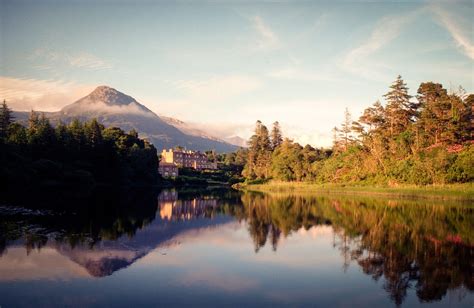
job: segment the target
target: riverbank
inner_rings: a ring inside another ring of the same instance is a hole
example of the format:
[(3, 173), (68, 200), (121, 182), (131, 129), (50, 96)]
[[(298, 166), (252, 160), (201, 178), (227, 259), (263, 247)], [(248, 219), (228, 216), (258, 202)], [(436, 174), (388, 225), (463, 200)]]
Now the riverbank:
[(420, 186), (414, 185), (402, 185), (390, 187), (386, 186), (370, 186), (342, 184), (323, 184), (300, 182), (279, 182), (274, 181), (262, 184), (244, 184), (234, 185), (233, 187), (240, 190), (261, 192), (274, 193), (319, 193), (346, 194), (371, 195), (381, 195), (402, 197), (411, 198), (452, 199), (474, 200), (474, 183)]

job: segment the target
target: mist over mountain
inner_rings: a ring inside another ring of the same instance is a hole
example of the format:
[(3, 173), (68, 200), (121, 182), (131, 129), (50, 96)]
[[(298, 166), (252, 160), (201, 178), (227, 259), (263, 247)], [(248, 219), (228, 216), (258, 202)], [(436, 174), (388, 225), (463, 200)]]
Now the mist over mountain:
[[(45, 112), (45, 116), (49, 118), (54, 126), (60, 120), (68, 124), (74, 117), (82, 121), (95, 118), (107, 127), (112, 126), (119, 127), (125, 131), (136, 130), (142, 138), (147, 138), (159, 151), (164, 148), (171, 148), (177, 146), (181, 146), (193, 150), (198, 150), (202, 151), (214, 149), (218, 152), (230, 152), (236, 150), (237, 146), (208, 134), (203, 132), (197, 133), (190, 128), (187, 130), (183, 129), (183, 122), (175, 119), (168, 118), (165, 120), (137, 101), (132, 97), (108, 86), (99, 86), (93, 92), (71, 104), (64, 107), (59, 112)], [(25, 123), (29, 113), (25, 112), (16, 112), (15, 115), (18, 121)]]
[(167, 123), (177, 128), (185, 134), (204, 138), (219, 141), (223, 141), (239, 147), (247, 147), (247, 141), (239, 136), (222, 137), (220, 138), (213, 135), (212, 131), (198, 126), (198, 125), (185, 122), (178, 119), (173, 118), (164, 116), (160, 116), (161, 119)]

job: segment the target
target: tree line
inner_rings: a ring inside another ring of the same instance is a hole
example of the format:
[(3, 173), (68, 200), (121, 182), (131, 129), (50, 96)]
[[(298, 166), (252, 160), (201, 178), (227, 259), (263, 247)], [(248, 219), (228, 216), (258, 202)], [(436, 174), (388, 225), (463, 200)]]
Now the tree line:
[(95, 119), (84, 122), (74, 119), (68, 124), (61, 122), (54, 128), (48, 119), (42, 114), (32, 111), (29, 117), (27, 127), (15, 122), (12, 112), (4, 101), (0, 109), (0, 176), (2, 183), (1, 187), (7, 192), (32, 189), (42, 191), (48, 187), (55, 191), (58, 186), (79, 187), (89, 187), (100, 184), (156, 185), (158, 179), (157, 171), (158, 161), (157, 152), (153, 145), (146, 140), (140, 139), (136, 131), (125, 132), (118, 127), (110, 127), (106, 128)]
[(378, 101), (371, 106), (365, 109), (357, 121), (353, 121), (350, 113), (347, 108), (341, 126), (333, 128), (333, 145), (331, 149), (315, 148), (309, 145), (303, 146), (287, 138), (283, 138), (278, 122), (274, 122), (271, 133), (262, 122), (257, 121), (254, 133), (248, 142), (248, 151), (242, 175), (249, 181), (273, 179), (285, 181), (309, 181), (325, 183), (362, 182), (370, 184), (396, 184), (400, 183), (423, 184), (439, 184), (459, 182), (469, 182), (474, 180), (474, 125), (473, 112), (474, 94), (469, 95), (461, 88), (450, 93), (439, 83), (425, 82), (418, 87), (416, 98), (409, 95), (408, 88), (402, 77), (398, 76), (384, 96), (385, 104)]

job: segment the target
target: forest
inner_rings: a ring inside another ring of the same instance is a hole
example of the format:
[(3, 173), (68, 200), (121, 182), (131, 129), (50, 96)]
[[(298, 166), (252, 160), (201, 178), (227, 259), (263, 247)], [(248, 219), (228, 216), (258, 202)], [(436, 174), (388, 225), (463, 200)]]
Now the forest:
[(264, 182), (271, 179), (282, 181), (304, 181), (320, 183), (360, 183), (370, 185), (378, 184), (385, 185), (412, 184), (420, 185), (435, 184), (462, 183), (474, 181), (474, 125), (473, 112), (474, 94), (467, 94), (461, 87), (456, 91), (448, 91), (440, 83), (426, 82), (420, 84), (415, 98), (409, 95), (409, 88), (399, 75), (384, 96), (385, 103), (378, 101), (364, 110), (358, 120), (353, 120), (350, 111), (346, 109), (342, 125), (333, 129), (333, 147), (328, 149), (314, 148), (309, 145), (303, 146), (283, 136), (278, 122), (274, 123), (270, 132), (262, 122), (257, 121), (254, 133), (248, 142), (248, 149), (242, 174), (249, 183)]
[(4, 101), (0, 111), (0, 186), (3, 193), (15, 194), (19, 192), (26, 193), (43, 193), (50, 192), (56, 194), (76, 194), (80, 196), (89, 191), (97, 185), (125, 185), (132, 186), (157, 185), (158, 177), (157, 172), (158, 160), (156, 148), (147, 141), (140, 139), (136, 131), (125, 132), (119, 128), (113, 127), (106, 128), (95, 119), (85, 122), (81, 122), (77, 119), (72, 120), (68, 125), (60, 123), (54, 128), (45, 116), (32, 111), (29, 117), (27, 128), (15, 122), (11, 111)]

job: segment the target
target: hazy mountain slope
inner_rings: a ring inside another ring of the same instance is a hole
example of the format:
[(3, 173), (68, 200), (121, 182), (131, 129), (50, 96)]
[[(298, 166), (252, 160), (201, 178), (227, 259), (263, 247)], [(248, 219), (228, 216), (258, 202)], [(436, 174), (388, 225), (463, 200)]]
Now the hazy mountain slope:
[(192, 124), (173, 118), (164, 116), (160, 116), (161, 119), (167, 123), (175, 127), (184, 133), (188, 135), (196, 136), (218, 141), (226, 142), (239, 147), (246, 147), (247, 145), (246, 140), (238, 136), (234, 136), (223, 138), (213, 136), (212, 132), (205, 131), (202, 129), (197, 127)]
[[(205, 136), (187, 134), (174, 126), (167, 123), (150, 110), (138, 102), (132, 97), (106, 86), (100, 86), (88, 95), (71, 104), (66, 106), (58, 112), (45, 113), (54, 125), (60, 120), (68, 123), (74, 118), (78, 118), (81, 120), (86, 120), (94, 118), (106, 126), (117, 126), (127, 131), (134, 129), (139, 132), (140, 136), (149, 139), (159, 151), (163, 148), (171, 148), (179, 145), (194, 150), (207, 150), (214, 149), (219, 152), (228, 152), (236, 150), (236, 146), (216, 138)], [(20, 122), (27, 123), (28, 113), (18, 112), (14, 114)]]

